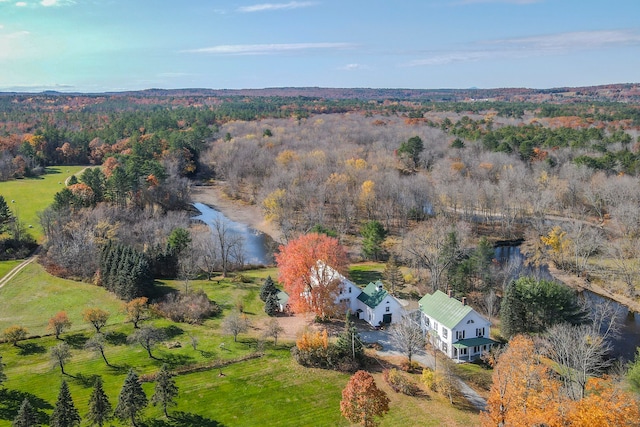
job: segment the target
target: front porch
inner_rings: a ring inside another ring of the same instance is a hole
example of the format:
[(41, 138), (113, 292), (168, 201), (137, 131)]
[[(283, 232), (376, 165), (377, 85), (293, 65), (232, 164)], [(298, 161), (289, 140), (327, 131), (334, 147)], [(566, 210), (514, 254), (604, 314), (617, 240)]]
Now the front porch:
[(457, 361), (461, 361), (465, 360), (470, 361), (480, 356), (485, 352), (490, 350), (493, 345), (497, 343), (497, 342), (485, 337), (476, 337), (474, 338), (462, 339), (453, 344), (453, 356)]

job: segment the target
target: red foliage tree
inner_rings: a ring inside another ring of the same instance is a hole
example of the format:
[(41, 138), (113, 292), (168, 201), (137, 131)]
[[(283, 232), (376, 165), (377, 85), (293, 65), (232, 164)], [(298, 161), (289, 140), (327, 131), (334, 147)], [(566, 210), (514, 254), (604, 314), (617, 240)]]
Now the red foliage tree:
[(342, 275), (347, 271), (348, 261), (346, 253), (336, 238), (317, 233), (310, 233), (291, 241), (286, 245), (280, 245), (280, 252), (275, 256), (279, 269), (279, 280), (283, 285), (290, 298), (289, 303), (294, 312), (312, 312), (319, 316), (325, 317), (335, 315), (337, 307), (335, 302)]
[(342, 399), (340, 405), (341, 412), (345, 418), (354, 423), (359, 423), (366, 427), (377, 426), (376, 416), (380, 417), (389, 411), (389, 400), (386, 394), (376, 386), (374, 378), (367, 372), (360, 370), (355, 373), (350, 379), (346, 387), (342, 392)]
[(61, 311), (56, 313), (53, 317), (49, 319), (48, 325), (48, 329), (52, 331), (55, 335), (56, 339), (59, 339), (60, 334), (71, 326), (71, 322), (68, 317), (67, 313), (65, 311)]

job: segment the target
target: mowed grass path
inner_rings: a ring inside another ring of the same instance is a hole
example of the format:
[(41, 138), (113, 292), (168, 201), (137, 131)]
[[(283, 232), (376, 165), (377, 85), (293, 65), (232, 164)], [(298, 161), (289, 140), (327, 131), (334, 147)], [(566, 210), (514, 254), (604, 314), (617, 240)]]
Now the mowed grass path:
[(43, 176), (36, 178), (29, 178), (0, 182), (0, 193), (5, 199), (13, 214), (19, 218), (25, 226), (33, 225), (29, 231), (39, 242), (42, 237), (42, 231), (37, 214), (38, 212), (42, 211), (52, 203), (54, 199), (54, 195), (64, 187), (64, 183), (67, 178), (78, 173), (87, 166), (59, 166), (55, 167), (47, 167), (46, 172)]

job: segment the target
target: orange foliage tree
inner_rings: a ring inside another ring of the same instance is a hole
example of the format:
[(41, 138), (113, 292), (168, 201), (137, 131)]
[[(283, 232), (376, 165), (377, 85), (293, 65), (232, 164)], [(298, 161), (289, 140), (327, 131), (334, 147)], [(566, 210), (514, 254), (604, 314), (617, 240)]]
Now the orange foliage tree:
[(138, 323), (146, 318), (148, 313), (148, 297), (139, 297), (132, 300), (124, 304), (124, 310), (127, 316), (127, 319), (133, 323), (135, 329), (139, 328)]
[(591, 378), (587, 384), (586, 397), (573, 401), (562, 388), (562, 383), (549, 367), (549, 363), (538, 354), (534, 340), (518, 334), (510, 342), (505, 351), (494, 360), (493, 382), (487, 402), (487, 411), (481, 414), (482, 426), (526, 427), (525, 426), (571, 427), (594, 426), (638, 426), (640, 415), (637, 397), (626, 391), (609, 379)]
[(377, 426), (376, 417), (380, 417), (389, 411), (389, 400), (386, 394), (376, 386), (374, 378), (367, 372), (360, 370), (355, 373), (350, 379), (346, 387), (342, 392), (342, 399), (340, 405), (342, 415), (353, 423), (358, 423), (366, 427)]
[(312, 312), (321, 317), (329, 317), (337, 314), (337, 306), (335, 301), (339, 291), (339, 287), (342, 276), (347, 270), (348, 262), (346, 252), (337, 239), (318, 233), (310, 233), (291, 241), (286, 245), (280, 245), (280, 252), (275, 256), (279, 269), (279, 280), (290, 297), (289, 302), (294, 312)]
[(110, 316), (110, 313), (97, 307), (85, 309), (82, 314), (85, 321), (90, 324), (95, 328), (97, 333), (99, 333), (101, 328), (105, 326)]
[(55, 339), (59, 339), (60, 334), (71, 326), (71, 322), (68, 317), (67, 313), (65, 311), (61, 311), (56, 313), (53, 317), (49, 319), (48, 325), (48, 329), (52, 331), (55, 335)]

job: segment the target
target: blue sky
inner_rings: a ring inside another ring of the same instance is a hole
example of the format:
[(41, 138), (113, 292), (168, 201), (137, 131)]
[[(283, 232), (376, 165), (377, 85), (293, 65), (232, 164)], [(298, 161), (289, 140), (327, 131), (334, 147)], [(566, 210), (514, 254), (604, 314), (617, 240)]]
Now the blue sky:
[(181, 0), (0, 0), (0, 90), (40, 91), (45, 90), (97, 92), (154, 88), (204, 88), (225, 89), (314, 86), (327, 87), (413, 88), (525, 87), (542, 88), (640, 82), (640, 0), (293, 0), (251, 1)]

